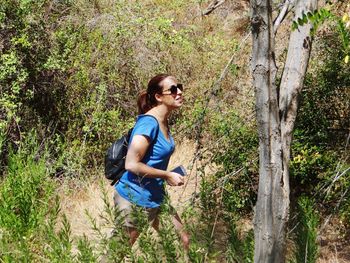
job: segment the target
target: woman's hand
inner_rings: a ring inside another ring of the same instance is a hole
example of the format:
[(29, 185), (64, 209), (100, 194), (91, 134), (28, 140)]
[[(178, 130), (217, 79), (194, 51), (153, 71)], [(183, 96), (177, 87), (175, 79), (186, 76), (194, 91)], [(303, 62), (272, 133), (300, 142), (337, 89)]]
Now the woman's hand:
[(184, 177), (177, 173), (173, 172), (168, 172), (166, 178), (166, 182), (171, 186), (180, 186), (184, 184)]

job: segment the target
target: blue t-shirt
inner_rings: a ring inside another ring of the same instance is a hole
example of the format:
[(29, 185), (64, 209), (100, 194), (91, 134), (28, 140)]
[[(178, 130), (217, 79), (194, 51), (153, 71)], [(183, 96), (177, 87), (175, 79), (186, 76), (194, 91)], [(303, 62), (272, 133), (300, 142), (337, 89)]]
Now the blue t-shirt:
[[(170, 157), (175, 148), (175, 143), (169, 132), (169, 142), (160, 129), (157, 121), (153, 116), (147, 115), (139, 115), (131, 135), (129, 145), (130, 145), (134, 135), (142, 135), (148, 137), (150, 141), (150, 146), (142, 160), (142, 162), (154, 168), (162, 170), (167, 170)], [(118, 192), (122, 197), (139, 206), (150, 208), (158, 207), (163, 202), (165, 193), (164, 184), (164, 180), (160, 178), (147, 178), (136, 175), (128, 171), (126, 171), (118, 182), (115, 187)]]

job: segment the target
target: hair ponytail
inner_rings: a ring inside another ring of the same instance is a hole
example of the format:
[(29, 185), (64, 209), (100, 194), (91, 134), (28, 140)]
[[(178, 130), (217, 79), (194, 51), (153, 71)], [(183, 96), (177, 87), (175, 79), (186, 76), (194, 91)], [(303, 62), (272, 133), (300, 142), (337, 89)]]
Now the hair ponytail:
[(149, 100), (147, 90), (144, 90), (139, 93), (137, 101), (138, 110), (138, 114), (143, 114), (147, 112), (147, 111), (151, 109), (150, 105), (149, 104)]
[(162, 81), (171, 75), (165, 74), (158, 74), (151, 79), (148, 84), (147, 90), (144, 90), (139, 93), (137, 101), (138, 110), (138, 114), (144, 114), (151, 109), (157, 105), (157, 101), (155, 97), (156, 94), (160, 94), (162, 91), (162, 87), (158, 84)]

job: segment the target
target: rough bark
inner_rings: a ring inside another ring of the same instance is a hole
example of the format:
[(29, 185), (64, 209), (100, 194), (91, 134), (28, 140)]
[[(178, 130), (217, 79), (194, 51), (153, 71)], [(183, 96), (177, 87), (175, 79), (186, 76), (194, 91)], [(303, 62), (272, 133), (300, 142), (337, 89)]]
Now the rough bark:
[(275, 83), (276, 68), (274, 54), (274, 38), (271, 1), (267, 0), (264, 1), (254, 0), (251, 2), (253, 11), (251, 25), (252, 23), (253, 47), (252, 65), (253, 83), (255, 88), (256, 98), (256, 107), (259, 141), (259, 179), (258, 198), (255, 210), (254, 226), (255, 242), (254, 262), (279, 262), (274, 258), (278, 256), (274, 251), (282, 249), (275, 247), (283, 242), (282, 237), (279, 237), (276, 232), (276, 227), (282, 225), (282, 222), (275, 222), (283, 220), (275, 204), (274, 200), (281, 200), (281, 194), (280, 186), (275, 185), (275, 178), (280, 178), (282, 173), (281, 150), (281, 143), (278, 101)]
[[(257, 120), (259, 139), (259, 181), (258, 198), (255, 210), (254, 227), (255, 241), (254, 262), (270, 262), (279, 263), (285, 261), (285, 235), (289, 209), (289, 166), (291, 136), (295, 121), (297, 106), (297, 96), (302, 87), (311, 48), (310, 26), (304, 26), (291, 33), (288, 56), (280, 88), (280, 101), (278, 97), (278, 92), (275, 83), (276, 68), (274, 50), (274, 31), (272, 17), (271, 0), (251, 0), (252, 14), (251, 20), (253, 41), (252, 66), (253, 84), (255, 88)], [(316, 0), (298, 0), (296, 4), (296, 17), (301, 14), (303, 10), (307, 12), (310, 8), (314, 8)]]

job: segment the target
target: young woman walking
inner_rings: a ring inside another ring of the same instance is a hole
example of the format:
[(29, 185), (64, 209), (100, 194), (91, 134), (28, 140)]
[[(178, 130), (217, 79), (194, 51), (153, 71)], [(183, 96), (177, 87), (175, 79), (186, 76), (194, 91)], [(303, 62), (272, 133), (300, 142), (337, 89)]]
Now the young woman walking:
[[(179, 186), (184, 184), (184, 177), (177, 173), (167, 171), (168, 162), (175, 148), (175, 144), (169, 130), (168, 119), (171, 112), (181, 107), (183, 103), (183, 88), (172, 75), (160, 74), (151, 79), (148, 84), (147, 90), (141, 92), (137, 101), (139, 113), (137, 120), (131, 135), (127, 154), (125, 164), (126, 171), (115, 187), (116, 190), (114, 198), (115, 204), (125, 218), (125, 225), (129, 234), (131, 245), (135, 242), (140, 233), (137, 228), (137, 220), (134, 216), (133, 210), (136, 206), (148, 218), (148, 222), (158, 231), (159, 221), (158, 216), (160, 211), (160, 207), (164, 200), (165, 196), (165, 191), (164, 184), (167, 183), (171, 186)], [(188, 250), (189, 242), (189, 236), (185, 231), (179, 216), (174, 209), (172, 216), (172, 221), (181, 238), (184, 248)]]

